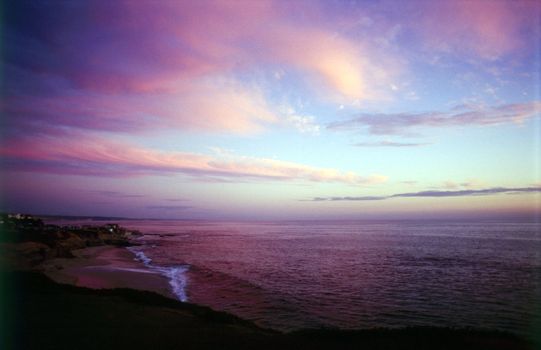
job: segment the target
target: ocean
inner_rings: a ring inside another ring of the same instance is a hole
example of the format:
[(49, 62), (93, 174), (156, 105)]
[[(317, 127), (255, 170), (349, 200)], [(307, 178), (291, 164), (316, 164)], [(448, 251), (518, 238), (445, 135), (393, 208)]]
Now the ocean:
[(120, 222), (123, 226), (142, 231), (145, 235), (137, 240), (142, 245), (129, 248), (138, 260), (169, 279), (172, 291), (180, 300), (208, 306), (214, 309), (228, 312), (252, 321), (261, 326), (286, 331), (308, 328), (323, 328), (360, 329), (379, 327), (433, 326), (440, 327), (468, 327), (507, 331), (521, 335), (533, 335), (541, 322), (541, 227), (539, 223), (487, 222), (376, 222), (335, 221), (331, 222), (216, 222), (194, 221), (129, 220)]

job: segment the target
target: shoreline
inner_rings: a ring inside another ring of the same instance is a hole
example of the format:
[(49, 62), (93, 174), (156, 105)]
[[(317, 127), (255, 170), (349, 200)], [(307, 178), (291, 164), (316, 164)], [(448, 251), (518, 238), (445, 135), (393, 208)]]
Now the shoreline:
[(433, 331), (448, 331), (480, 333), (507, 335), (519, 339), (528, 339), (517, 334), (498, 330), (484, 329), (425, 327), (386, 328), (354, 329), (325, 328), (321, 329), (300, 329), (289, 331), (281, 331), (276, 329), (261, 327), (252, 321), (244, 319), (238, 316), (225, 311), (218, 311), (203, 305), (191, 303), (187, 300), (181, 300), (171, 284), (172, 278), (163, 273), (163, 268), (155, 267), (141, 259), (135, 251), (130, 251), (129, 246), (123, 247), (104, 245), (105, 246), (89, 247), (72, 251), (74, 258), (55, 258), (44, 262), (37, 266), (35, 270), (40, 272), (53, 281), (62, 285), (68, 285), (96, 290), (97, 292), (110, 290), (125, 289), (143, 292), (149, 292), (158, 294), (179, 304), (192, 305), (197, 307), (208, 308), (213, 312), (231, 315), (266, 331), (284, 334), (304, 334), (310, 336), (319, 332), (323, 332), (327, 335), (345, 334), (361, 332), (386, 332), (429, 329)]
[(93, 289), (103, 289), (126, 288), (137, 290), (154, 292), (169, 298), (177, 300), (176, 296), (173, 292), (168, 278), (157, 271), (152, 270), (142, 262), (137, 260), (135, 255), (125, 247), (106, 246), (89, 247), (72, 251), (74, 258), (56, 258), (45, 261), (35, 268), (57, 283), (66, 284)]
[(230, 314), (216, 311), (204, 306), (177, 301), (152, 292), (127, 288), (93, 289), (57, 283), (40, 272), (3, 272), (2, 279), (10, 282), (12, 290), (8, 299), (1, 299), (1, 318), (11, 320), (0, 328), (0, 348), (7, 349), (146, 349), (150, 348), (167, 349), (297, 349), (301, 348), (320, 349), (441, 349), (534, 350), (536, 344), (508, 333), (484, 330), (416, 327), (400, 329), (371, 329), (359, 330), (313, 329), (284, 333), (259, 327), (253, 323)]
[[(89, 238), (85, 227), (74, 232), (64, 232), (51, 242), (47, 241), (49, 248), (45, 249), (42, 243), (24, 242), (18, 246), (31, 245), (29, 252), (44, 260), (30, 268), (23, 268), (29, 264), (19, 264), (23, 269), (0, 269), (2, 282), (6, 282), (5, 297), (0, 299), (2, 319), (10, 320), (0, 330), (0, 348), (12, 349), (1, 344), (4, 337), (13, 337), (14, 349), (57, 348), (124, 348), (129, 341), (131, 349), (148, 347), (202, 349), (227, 348), (295, 349), (306, 347), (318, 349), (351, 348), (421, 349), (534, 349), (538, 340), (525, 338), (512, 333), (493, 330), (431, 327), (381, 328), (349, 330), (341, 329), (306, 329), (284, 332), (258, 326), (253, 322), (226, 312), (217, 311), (205, 306), (180, 301), (176, 283), (184, 281), (182, 273), (175, 275), (183, 266), (154, 266), (144, 254), (133, 248), (137, 243), (125, 236), (125, 231), (113, 223), (104, 228), (117, 230), (119, 234), (111, 239), (99, 232), (100, 246), (88, 246), (96, 243), (93, 230)], [(28, 232), (27, 237), (44, 239), (36, 232)], [(25, 257), (29, 263), (34, 256), (26, 253)], [(13, 254), (26, 251), (12, 249)], [(87, 248), (75, 249), (84, 244)], [(183, 292), (186, 285), (180, 285)]]

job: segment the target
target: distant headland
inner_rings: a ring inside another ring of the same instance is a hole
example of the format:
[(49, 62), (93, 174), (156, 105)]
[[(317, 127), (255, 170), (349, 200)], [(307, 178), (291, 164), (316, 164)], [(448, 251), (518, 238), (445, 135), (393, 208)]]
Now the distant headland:
[(1, 214), (0, 219), (0, 257), (2, 265), (11, 266), (15, 268), (27, 268), (32, 267), (48, 259), (55, 258), (73, 258), (72, 250), (104, 245), (121, 246), (130, 246), (130, 238), (141, 235), (137, 230), (128, 230), (115, 223), (107, 224), (102, 226), (86, 225), (72, 225), (62, 226), (51, 224), (45, 224), (42, 219), (31, 215), (23, 214)]

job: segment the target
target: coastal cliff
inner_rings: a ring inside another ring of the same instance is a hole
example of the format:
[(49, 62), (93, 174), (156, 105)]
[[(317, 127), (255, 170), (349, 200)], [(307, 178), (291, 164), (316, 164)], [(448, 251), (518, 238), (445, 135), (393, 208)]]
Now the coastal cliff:
[[(125, 246), (130, 244), (130, 238), (141, 234), (112, 224), (97, 227), (85, 226), (64, 226), (46, 225), (39, 219), (27, 216), (12, 217), (2, 216), (0, 226), (1, 231), (0, 300), (0, 349), (12, 350), (41, 349), (195, 349), (422, 349), (450, 349), (532, 350), (536, 348), (533, 343), (508, 333), (481, 330), (437, 328), (372, 329), (347, 331), (335, 329), (315, 329), (284, 333), (259, 327), (251, 322), (227, 313), (215, 311), (207, 307), (174, 300), (157, 293), (137, 288), (137, 283), (149, 278), (160, 279), (158, 275), (134, 272), (130, 266), (123, 270), (107, 269), (70, 268), (55, 262), (61, 260), (84, 264), (94, 260), (82, 257), (79, 253), (97, 250), (115, 250), (114, 259), (120, 259), (119, 252), (130, 253), (125, 250), (97, 245)], [(72, 273), (74, 278), (49, 278), (43, 266), (51, 263), (53, 270), (67, 276)], [(78, 281), (80, 286), (83, 274), (98, 290), (74, 286), (70, 281)], [(124, 262), (136, 263), (131, 256), (125, 256)], [(94, 248), (79, 250), (86, 247)]]
[(252, 323), (232, 315), (189, 303), (181, 303), (154, 293), (129, 289), (107, 289), (95, 290), (54, 283), (42, 274), (27, 272), (19, 272), (4, 275), (13, 288), (6, 293), (1, 310), (3, 320), (10, 320), (0, 327), (0, 348), (8, 350), (21, 349), (142, 349), (342, 349), (447, 349), (534, 350), (534, 345), (515, 336), (498, 332), (433, 328), (378, 329), (353, 331), (329, 330), (312, 330), (284, 333), (260, 328)]
[(141, 235), (138, 231), (130, 230), (121, 227), (117, 224), (108, 224), (101, 226), (62, 226), (46, 224), (40, 219), (29, 215), (13, 214), (1, 214), (0, 219), (0, 265), (15, 269), (26, 269), (34, 267), (48, 259), (57, 258), (70, 258), (74, 257), (72, 250), (104, 245), (121, 246), (130, 246), (130, 238)]

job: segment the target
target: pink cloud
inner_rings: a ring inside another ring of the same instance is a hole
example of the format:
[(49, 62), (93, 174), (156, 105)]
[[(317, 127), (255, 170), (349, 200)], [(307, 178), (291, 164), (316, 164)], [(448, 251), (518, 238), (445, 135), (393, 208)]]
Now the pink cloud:
[(374, 184), (386, 181), (387, 177), (380, 175), (360, 176), (352, 172), (345, 172), (334, 169), (313, 167), (307, 165), (265, 158), (244, 157), (228, 154), (220, 158), (200, 154), (181, 152), (162, 152), (119, 141), (113, 141), (98, 137), (78, 135), (71, 138), (27, 138), (14, 141), (0, 149), (0, 155), (5, 159), (7, 166), (20, 170), (28, 170), (44, 172), (81, 174), (86, 175), (115, 176), (183, 174), (218, 179), (264, 179), (280, 181), (296, 180), (303, 181), (355, 184)]
[(333, 93), (339, 97), (351, 99), (374, 99), (377, 87), (388, 86), (391, 73), (396, 71), (396, 67), (389, 66), (396, 63), (389, 59), (383, 65), (381, 56), (376, 57), (374, 52), (358, 38), (353, 40), (339, 33), (333, 28), (322, 25), (326, 16), (316, 3), (302, 3), (301, 9), (305, 15), (303, 21), (290, 14), (291, 6), (280, 2), (264, 1), (240, 1), (230, 2), (218, 1), (206, 2), (175, 2), (164, 5), (152, 6), (145, 2), (127, 3), (122, 28), (131, 34), (142, 24), (133, 22), (132, 18), (144, 18), (145, 28), (150, 29), (137, 39), (138, 43), (148, 37), (154, 51), (158, 53), (159, 61), (172, 62), (172, 68), (178, 73), (178, 62), (173, 62), (169, 59), (176, 50), (172, 49), (155, 48), (156, 37), (166, 37), (175, 38), (181, 48), (182, 65), (191, 57), (198, 63), (182, 72), (182, 74), (208, 75), (233, 70), (240, 67), (245, 69), (262, 64), (282, 64), (297, 69), (308, 77), (313, 76), (327, 87), (326, 93)]
[[(318, 10), (317, 4), (304, 2), (305, 21), (300, 21), (289, 13), (290, 7), (279, 2), (263, 1), (244, 1), (226, 2), (219, 2), (174, 3), (164, 7), (151, 8), (156, 17), (142, 15), (149, 12), (148, 3), (130, 3), (127, 7), (128, 18), (144, 17), (150, 30), (143, 38), (148, 36), (151, 42), (155, 42), (157, 36), (168, 36), (176, 38), (181, 42), (181, 46), (190, 48), (180, 52), (185, 59), (192, 57), (197, 64), (183, 71), (182, 75), (191, 74), (199, 76), (223, 73), (240, 68), (247, 69), (264, 64), (281, 64), (299, 71), (311, 84), (313, 79), (318, 80), (318, 84), (312, 84), (317, 91), (324, 85), (325, 94), (331, 94), (334, 98), (357, 99), (361, 100), (378, 98), (377, 93), (381, 88), (389, 85), (392, 74), (397, 72), (398, 62), (377, 56), (373, 50), (359, 38), (353, 40), (339, 33), (333, 27), (326, 28), (322, 23), (326, 14)], [(164, 50), (156, 49), (167, 57), (171, 57), (175, 50)], [(125, 27), (131, 32), (135, 28), (131, 25)], [(178, 74), (177, 65), (173, 63), (173, 68)]]
[(279, 116), (267, 102), (262, 92), (257, 89), (249, 89), (241, 85), (220, 81), (196, 82), (184, 83), (171, 93), (137, 95), (125, 94), (121, 95), (81, 94), (52, 98), (45, 96), (21, 96), (9, 97), (2, 109), (11, 116), (14, 124), (25, 130), (33, 126), (45, 130), (44, 126), (65, 126), (86, 129), (119, 132), (143, 132), (173, 128), (179, 128), (191, 130), (223, 131), (240, 134), (247, 134), (260, 131), (265, 124), (278, 122)]
[(434, 189), (444, 189), (448, 190), (465, 189), (471, 190), (473, 189), (480, 188), (485, 185), (483, 182), (476, 179), (470, 179), (465, 181), (461, 182), (450, 181), (450, 180), (443, 182), (441, 185), (432, 187)]
[(302, 22), (290, 14), (288, 5), (269, 1), (230, 1), (167, 2), (125, 1), (127, 2), (81, 4), (59, 9), (52, 8), (42, 13), (50, 24), (45, 32), (33, 33), (21, 55), (10, 63), (18, 69), (14, 80), (28, 80), (27, 86), (40, 87), (46, 93), (32, 94), (24, 89), (8, 96), (3, 104), (4, 112), (14, 116), (10, 122), (19, 127), (34, 123), (114, 131), (149, 130), (154, 127), (205, 130), (243, 134), (258, 132), (268, 124), (275, 123), (284, 118), (269, 103), (264, 91), (253, 83), (244, 83), (238, 74), (279, 66), (298, 75), (314, 93), (334, 101), (379, 99), (396, 69), (394, 60), (383, 61), (367, 44), (350, 38), (322, 25), (320, 21), (324, 14), (314, 5), (306, 3), (301, 6), (310, 8)]
[(375, 100), (384, 98), (385, 92), (400, 69), (398, 61), (387, 58), (386, 60), (379, 56), (365, 43), (359, 40), (353, 41), (330, 32), (313, 28), (304, 28), (290, 24), (282, 24), (268, 34), (268, 49), (270, 55), (274, 55), (277, 60), (294, 67), (305, 73), (315, 81), (312, 85), (317, 86), (323, 83), (326, 88), (323, 92), (332, 99), (341, 102), (351, 102), (357, 100)]
[(480, 1), (459, 0), (457, 1), (441, 1), (421, 3), (422, 13), (420, 21), (414, 25), (420, 32), (430, 47), (439, 51), (472, 55), (486, 59), (495, 59), (527, 48), (535, 35), (532, 31), (539, 25), (539, 13), (541, 6), (538, 1), (522, 0), (510, 1), (506, 0)]

